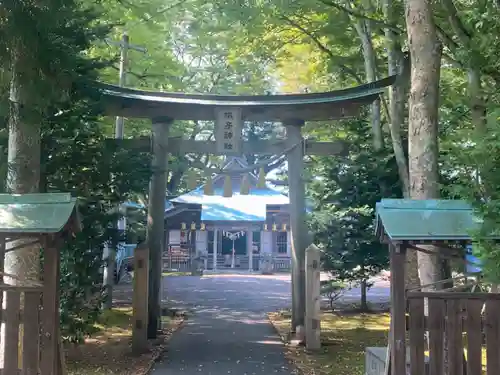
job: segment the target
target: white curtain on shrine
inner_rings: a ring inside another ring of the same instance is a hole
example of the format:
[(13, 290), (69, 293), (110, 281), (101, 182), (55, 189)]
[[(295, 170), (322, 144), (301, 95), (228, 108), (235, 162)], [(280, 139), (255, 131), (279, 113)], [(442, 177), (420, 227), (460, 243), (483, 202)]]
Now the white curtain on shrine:
[(287, 255), (290, 256), (291, 256), (291, 233), (289, 230), (287, 233)]
[(179, 230), (170, 230), (169, 239), (169, 244), (174, 245), (179, 245), (181, 241), (181, 231)]
[(272, 254), (273, 245), (272, 242), (273, 237), (271, 231), (261, 231), (261, 254)]
[(208, 232), (206, 231), (197, 231), (196, 234), (196, 252), (199, 254), (204, 254), (208, 253)]

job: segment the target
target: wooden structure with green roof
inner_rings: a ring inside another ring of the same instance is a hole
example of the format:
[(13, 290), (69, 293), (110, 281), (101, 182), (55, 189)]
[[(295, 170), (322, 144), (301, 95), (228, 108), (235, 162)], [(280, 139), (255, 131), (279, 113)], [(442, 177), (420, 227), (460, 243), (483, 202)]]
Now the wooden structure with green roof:
[[(445, 374), (445, 356), (447, 356), (448, 373), (456, 375), (483, 375), (484, 371), (482, 360), (483, 340), (483, 332), (486, 338), (487, 375), (497, 374), (500, 367), (500, 294), (492, 293), (469, 293), (454, 291), (427, 291), (435, 286), (420, 286), (425, 291), (406, 290), (406, 251), (421, 251), (438, 257), (451, 255), (465, 257), (465, 246), (471, 242), (471, 233), (480, 228), (480, 223), (470, 205), (463, 201), (437, 200), (384, 199), (376, 205), (376, 232), (381, 241), (389, 245), (391, 280), (391, 321), (386, 374), (397, 375)], [(463, 331), (466, 333), (467, 360), (464, 355)], [(446, 334), (448, 347), (444, 349), (443, 338)], [(435, 245), (440, 251), (428, 247), (425, 245)], [(428, 347), (426, 347), (426, 332), (428, 332)], [(493, 236), (489, 239), (496, 240), (500, 238)], [(409, 319), (407, 324), (407, 310), (409, 314)], [(429, 354), (426, 360), (426, 350)]]
[(480, 221), (474, 216), (472, 206), (466, 202), (455, 200), (420, 200), (398, 199), (384, 199), (376, 205), (377, 218), (376, 225), (377, 234), (381, 239), (395, 243), (401, 241), (411, 244), (420, 243), (449, 242), (470, 242), (470, 232), (479, 229)]
[[(5, 309), (1, 313), (1, 320), (6, 323), (3, 338), (6, 342), (2, 343), (4, 350), (0, 373), (5, 374), (20, 374), (63, 375), (64, 359), (61, 349), (59, 326), (59, 251), (66, 237), (81, 229), (75, 199), (66, 193), (22, 194), (20, 195), (0, 194), (0, 247), (3, 254), (1, 258), (3, 270), (4, 256), (8, 257), (9, 252), (19, 251), (26, 247), (36, 246), (43, 250), (43, 271), (39, 280), (18, 280), (3, 272), (3, 280), (0, 284), (0, 290), (4, 291), (0, 298), (6, 298)], [(19, 360), (19, 347), (23, 348), (20, 362)]]
[[(299, 327), (304, 327), (305, 311), (305, 249), (309, 245), (305, 220), (305, 187), (303, 179), (304, 155), (333, 155), (345, 151), (339, 142), (315, 142), (302, 138), (301, 129), (306, 121), (320, 121), (344, 119), (357, 116), (365, 105), (369, 105), (383, 94), (387, 88), (395, 82), (396, 77), (392, 76), (378, 81), (347, 89), (323, 93), (280, 95), (232, 96), (157, 92), (151, 92), (98, 83), (94, 83), (104, 114), (115, 116), (150, 118), (153, 124), (153, 174), (149, 193), (148, 244), (151, 254), (151, 264), (155, 266), (151, 273), (149, 292), (150, 310), (149, 333), (151, 338), (155, 337), (160, 321), (160, 296), (162, 256), (164, 252), (164, 224), (167, 158), (168, 153), (198, 153), (237, 156), (247, 153), (265, 155), (287, 154), (288, 172), (292, 270), (292, 333)], [(169, 138), (169, 129), (174, 120), (198, 120), (215, 122), (215, 142)], [(272, 121), (282, 123), (286, 129), (286, 138), (245, 143), (242, 138), (242, 131), (245, 121)]]

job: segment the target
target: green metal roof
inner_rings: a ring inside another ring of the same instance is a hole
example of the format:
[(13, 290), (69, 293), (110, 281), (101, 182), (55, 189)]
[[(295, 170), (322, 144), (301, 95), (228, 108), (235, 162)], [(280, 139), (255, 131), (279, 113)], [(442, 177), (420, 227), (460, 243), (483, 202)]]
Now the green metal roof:
[(420, 200), (398, 199), (384, 199), (376, 204), (376, 233), (380, 238), (384, 233), (392, 240), (422, 241), (445, 240), (469, 240), (471, 231), (479, 229), (480, 221), (475, 215), (472, 208), (467, 202), (456, 200)]
[(76, 199), (71, 197), (70, 193), (41, 193), (39, 194), (24, 194), (20, 195), (12, 194), (0, 194), (0, 233), (56, 233), (62, 230), (74, 213), (77, 215), (75, 207), (76, 203)]

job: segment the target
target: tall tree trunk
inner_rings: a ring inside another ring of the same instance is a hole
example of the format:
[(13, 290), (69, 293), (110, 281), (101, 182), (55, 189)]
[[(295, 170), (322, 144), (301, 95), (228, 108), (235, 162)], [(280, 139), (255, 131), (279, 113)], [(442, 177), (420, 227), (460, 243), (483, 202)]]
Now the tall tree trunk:
[(486, 107), (483, 94), (481, 79), (481, 75), (480, 70), (474, 67), (471, 67), (468, 72), (468, 88), (470, 101), (471, 113), (471, 117), (472, 123), (478, 135), (483, 135), (486, 131)]
[[(16, 68), (17, 59), (13, 65), (13, 69), (10, 90), (10, 108), (8, 154), (9, 169), (7, 179), (7, 190), (12, 193), (22, 194), (38, 192), (40, 176), (40, 125), (34, 110), (30, 108), (26, 100), (27, 93), (23, 89), (23, 84), (21, 80), (21, 74)], [(37, 280), (39, 276), (39, 246), (20, 249), (5, 254), (5, 272), (15, 275), (21, 279), (32, 279)]]
[[(405, 153), (401, 134), (405, 119), (405, 106), (407, 98), (407, 91), (410, 69), (406, 67), (405, 59), (401, 47), (399, 37), (392, 28), (386, 28), (385, 33), (388, 62), (388, 75), (399, 75), (397, 82), (389, 89), (389, 100), (390, 130), (393, 149), (401, 182), (404, 197), (410, 197), (408, 165)], [(392, 0), (383, 0), (383, 5), (384, 15), (387, 23), (391, 25), (397, 21), (398, 17)]]
[[(388, 75), (399, 75), (394, 85), (389, 89), (389, 127), (391, 136), (392, 146), (396, 162), (404, 198), (410, 198), (410, 189), (408, 163), (402, 137), (402, 131), (407, 113), (406, 112), (407, 93), (410, 76), (410, 70), (409, 63), (405, 58), (403, 54), (399, 37), (392, 28), (386, 28), (385, 33), (388, 62)], [(407, 252), (406, 265), (406, 285), (408, 288), (415, 287), (419, 285), (417, 254), (413, 251)], [(392, 25), (396, 23), (400, 15), (396, 12), (393, 0), (384, 0), (382, 5), (385, 19), (387, 24)]]
[[(373, 45), (370, 21), (368, 20), (358, 18), (352, 20), (361, 42), (365, 69), (365, 73), (367, 82), (371, 82), (375, 81), (377, 77), (376, 66), (376, 54)], [(384, 142), (381, 124), (381, 101), (378, 99), (371, 104), (371, 123), (373, 138), (373, 144), (376, 151), (383, 150)]]
[[(410, 196), (414, 199), (432, 199), (439, 198), (438, 169), (438, 113), (440, 70), (442, 47), (437, 37), (432, 12), (430, 0), (406, 0), (406, 19), (409, 47), (411, 59), (411, 85), (409, 103), (409, 158)], [(424, 285), (431, 284), (443, 279), (443, 268), (439, 256), (439, 248), (432, 246), (423, 246), (436, 253), (434, 255), (418, 252), (418, 263), (420, 282)], [(447, 369), (448, 348), (447, 334), (443, 335), (444, 365)], [(428, 300), (425, 299), (425, 315), (429, 316), (428, 305)], [(435, 287), (427, 287), (423, 290), (435, 290)]]
[[(467, 59), (468, 73), (468, 91), (471, 110), (471, 119), (475, 130), (481, 134), (486, 131), (486, 119), (485, 121), (486, 109), (481, 81), (482, 75), (480, 67), (477, 63), (477, 59)], [(447, 14), (449, 23), (461, 47), (467, 50), (472, 50), (474, 31), (467, 28), (460, 17), (453, 0), (441, 0), (442, 5)]]
[[(409, 102), (409, 160), (410, 196), (414, 199), (432, 199), (439, 198), (438, 169), (438, 112), (440, 69), (442, 47), (438, 40), (429, 0), (406, 0), (406, 21), (411, 62), (411, 84)], [(420, 252), (418, 258), (420, 280), (422, 284), (429, 284), (441, 280), (441, 264), (438, 256), (425, 254)]]
[(370, 309), (368, 307), (367, 294), (367, 288), (368, 290), (367, 284), (367, 280), (365, 279), (363, 279), (360, 284), (361, 297), (360, 302), (360, 311), (362, 312), (366, 312)]
[[(40, 143), (41, 133), (39, 119), (34, 108), (30, 106), (28, 99), (31, 92), (24, 85), (22, 67), (22, 56), (19, 50), (14, 48), (11, 80), (10, 87), (10, 105), (8, 153), (8, 168), (6, 190), (11, 193), (21, 194), (38, 192), (40, 176), (40, 156), (41, 148)], [(4, 272), (14, 277), (3, 277), (5, 283), (14, 284), (22, 284), (24, 280), (39, 280), (40, 274), (40, 245), (34, 245), (22, 247), (14, 251), (8, 251), (9, 248), (21, 245), (27, 241), (23, 239), (7, 243), (4, 264)], [(0, 351), (0, 364), (3, 365), (5, 352), (4, 342), (5, 332), (5, 324), (2, 324)], [(4, 309), (6, 300), (4, 295), (3, 304)]]

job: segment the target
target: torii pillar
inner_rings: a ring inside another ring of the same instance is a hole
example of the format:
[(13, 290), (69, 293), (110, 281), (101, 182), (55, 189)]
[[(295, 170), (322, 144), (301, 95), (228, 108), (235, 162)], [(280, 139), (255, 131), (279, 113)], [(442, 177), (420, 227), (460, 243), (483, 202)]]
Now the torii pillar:
[(153, 151), (152, 168), (152, 175), (149, 190), (147, 228), (146, 242), (149, 248), (149, 256), (150, 268), (148, 294), (148, 327), (147, 331), (149, 339), (156, 338), (158, 331), (161, 327), (161, 302), (162, 280), (162, 258), (165, 245), (164, 226), (165, 204), (167, 181), (168, 151), (168, 136), (170, 127), (174, 120), (170, 118), (154, 118), (152, 121), (152, 147)]
[(283, 122), (287, 133), (287, 148), (293, 148), (288, 154), (288, 171), (289, 201), (291, 236), (292, 276), (292, 324), (291, 328), (292, 332), (296, 333), (299, 340), (303, 340), (305, 319), (305, 249), (310, 244), (307, 244), (308, 230), (306, 225), (305, 216), (306, 212), (305, 205), (305, 183), (303, 175), (304, 169), (304, 144), (301, 132), (302, 127), (304, 124), (304, 120), (289, 120)]

